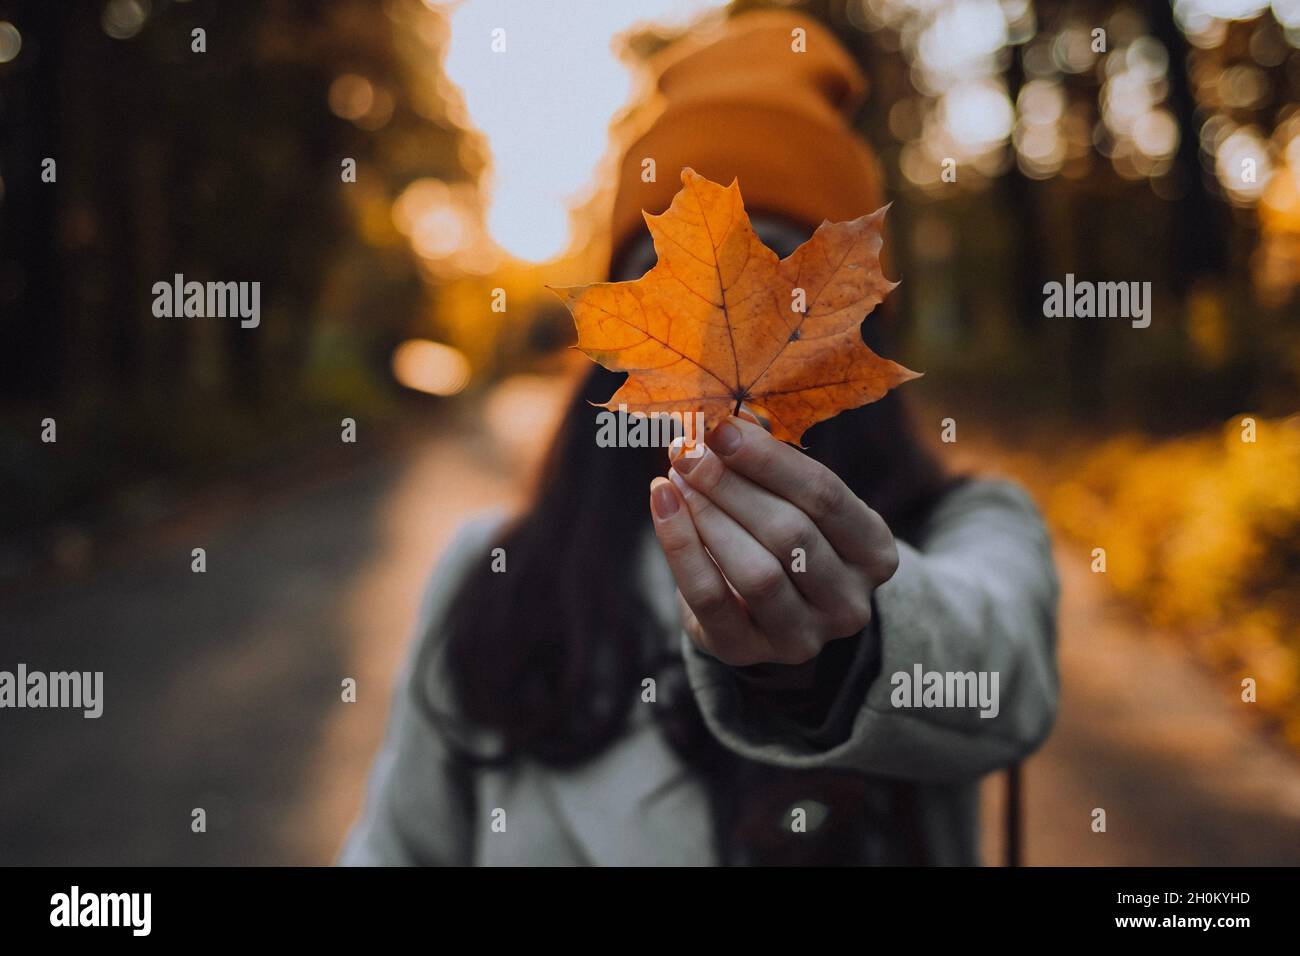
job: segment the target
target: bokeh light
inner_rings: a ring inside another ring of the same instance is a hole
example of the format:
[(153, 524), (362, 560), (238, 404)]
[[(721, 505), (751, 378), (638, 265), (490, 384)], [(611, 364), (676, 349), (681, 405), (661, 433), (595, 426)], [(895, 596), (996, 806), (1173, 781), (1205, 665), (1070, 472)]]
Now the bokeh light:
[(5, 21), (0, 21), (0, 63), (12, 62), (18, 55), (22, 46), (22, 38), (20, 32), (12, 23)]
[(495, 249), (482, 224), (480, 198), (477, 187), (469, 183), (448, 184), (435, 178), (427, 177), (412, 181), (393, 203), (391, 213), (394, 227), (409, 240), (411, 246), (434, 278), (457, 273), (484, 274), (497, 265)]
[(1218, 179), (1233, 201), (1242, 204), (1254, 203), (1262, 195), (1272, 172), (1271, 161), (1267, 144), (1259, 130), (1251, 125), (1234, 129), (1222, 138), (1215, 153), (1215, 166)]
[(1004, 171), (1004, 147), (1016, 128), (1016, 116), (1003, 75), (1009, 48), (1034, 36), (1035, 22), (1032, 6), (1024, 2), (999, 3), (994, 0), (858, 0), (851, 16), (869, 30), (885, 30), (897, 36), (898, 46), (909, 64), (912, 84), (919, 96), (905, 100), (903, 109), (891, 118), (891, 129), (905, 141), (900, 156), (900, 170), (911, 185), (934, 191), (942, 184), (941, 170), (953, 161), (966, 166), (968, 172), (956, 181), (978, 188), (987, 177)]
[(394, 350), (391, 362), (392, 371), (395, 379), (406, 388), (438, 396), (450, 396), (461, 392), (469, 382), (471, 374), (470, 364), (462, 352), (448, 345), (423, 339), (412, 339), (403, 342)]
[(148, 0), (109, 0), (104, 8), (101, 20), (102, 27), (107, 35), (114, 39), (121, 40), (131, 39), (141, 31), (149, 15), (150, 7)]
[(1107, 153), (1116, 171), (1128, 179), (1151, 178), (1162, 175), (1170, 169), (1180, 141), (1177, 123), (1164, 104), (1168, 91), (1168, 54), (1162, 44), (1150, 35), (1138, 34), (1128, 42), (1119, 42), (1105, 58), (1104, 77), (1099, 99)]

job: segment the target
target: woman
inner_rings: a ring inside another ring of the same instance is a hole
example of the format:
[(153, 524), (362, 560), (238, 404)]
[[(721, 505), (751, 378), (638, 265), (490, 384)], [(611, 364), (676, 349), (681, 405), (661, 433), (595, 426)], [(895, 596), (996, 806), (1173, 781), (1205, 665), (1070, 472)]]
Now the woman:
[[(1046, 531), (1025, 493), (1006, 483), (949, 477), (910, 432), (897, 394), (817, 425), (806, 434), (807, 453), (776, 441), (751, 417), (730, 419), (707, 437), (703, 454), (666, 459), (663, 450), (598, 448), (593, 403), (608, 400), (621, 377), (594, 367), (563, 419), (532, 507), (517, 520), (481, 519), (460, 532), (434, 576), (362, 814), (341, 856), (352, 864), (516, 864), (977, 863), (978, 778), (1033, 751), (1054, 719), (1056, 582)], [(665, 209), (684, 164), (718, 182), (738, 177), (759, 237), (784, 257), (823, 219), (850, 219), (882, 205), (877, 169), (845, 120), (865, 85), (854, 63), (826, 31), (788, 13), (739, 16), (709, 40), (671, 50), (660, 65), (659, 99), (624, 158), (613, 219), (613, 279), (635, 279), (654, 263), (639, 211)], [(995, 700), (913, 699), (902, 690), (917, 672), (978, 677)], [(806, 572), (789, 568), (792, 543), (805, 548)], [(671, 174), (645, 182), (646, 157)]]

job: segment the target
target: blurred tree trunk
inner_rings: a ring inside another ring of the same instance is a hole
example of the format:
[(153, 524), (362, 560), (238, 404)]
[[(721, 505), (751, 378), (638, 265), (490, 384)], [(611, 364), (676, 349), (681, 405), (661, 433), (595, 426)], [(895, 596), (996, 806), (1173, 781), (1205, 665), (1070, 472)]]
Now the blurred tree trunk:
[[(1045, 184), (1029, 180), (1017, 167), (1001, 178), (1001, 190), (1006, 199), (1014, 224), (1012, 244), (1014, 251), (1011, 272), (1014, 291), (1011, 295), (1014, 311), (1013, 326), (1030, 339), (1041, 339), (1043, 303), (1041, 288), (1046, 276), (1047, 265), (1044, 253), (1048, 243), (1041, 227), (1037, 199)], [(1010, 101), (1016, 103), (1025, 80), (1021, 58), (1021, 48), (1012, 51), (1006, 79)]]
[[(63, 269), (59, 253), (60, 188), (69, 172), (58, 147), (62, 131), (60, 94), (69, 6), (56, 3), (31, 4), (25, 9), (23, 47), (20, 59), (11, 65), (3, 87), (5, 118), (0, 130), (0, 173), (5, 184), (0, 206), (0, 394), (7, 398), (57, 403), (66, 389), (62, 360), (67, 336)], [(43, 183), (41, 163), (46, 156), (58, 161), (58, 183)]]
[(1228, 228), (1223, 203), (1207, 192), (1200, 162), (1200, 134), (1201, 120), (1189, 82), (1187, 64), (1190, 47), (1174, 19), (1170, 0), (1138, 0), (1138, 5), (1148, 20), (1152, 36), (1164, 46), (1169, 58), (1167, 103), (1174, 115), (1181, 136), (1176, 161), (1185, 185), (1182, 195), (1176, 202), (1173, 248), (1180, 267), (1175, 270), (1176, 291), (1181, 300), (1197, 279), (1206, 275), (1222, 275), (1226, 264), (1226, 239)]

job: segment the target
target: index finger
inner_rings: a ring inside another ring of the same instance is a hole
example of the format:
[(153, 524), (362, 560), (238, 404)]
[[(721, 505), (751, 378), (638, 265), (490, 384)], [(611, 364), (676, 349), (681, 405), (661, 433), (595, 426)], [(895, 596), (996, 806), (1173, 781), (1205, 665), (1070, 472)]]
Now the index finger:
[(726, 663), (736, 666), (754, 663), (763, 658), (754, 655), (760, 647), (770, 651), (771, 645), (756, 629), (703, 544), (685, 502), (670, 480), (659, 477), (651, 483), (651, 511), (655, 531), (681, 595), (700, 625), (699, 634), (703, 650)]
[(844, 560), (864, 568), (880, 581), (892, 575), (887, 556), (895, 553), (893, 537), (883, 519), (860, 499), (828, 468), (789, 445), (772, 437), (761, 426), (732, 416), (706, 437), (705, 442), (730, 468), (792, 503), (809, 516)]

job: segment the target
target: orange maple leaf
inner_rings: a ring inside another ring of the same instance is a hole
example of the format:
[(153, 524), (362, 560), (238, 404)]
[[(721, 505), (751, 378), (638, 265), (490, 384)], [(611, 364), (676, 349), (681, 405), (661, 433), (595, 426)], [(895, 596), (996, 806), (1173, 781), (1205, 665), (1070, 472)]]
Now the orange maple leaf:
[(884, 278), (880, 266), (884, 209), (845, 223), (823, 222), (810, 239), (782, 261), (760, 241), (749, 222), (737, 182), (725, 188), (685, 167), (680, 190), (665, 213), (645, 216), (658, 258), (655, 266), (638, 280), (554, 289), (572, 312), (578, 332), (578, 348), (607, 369), (632, 373), (604, 407), (644, 414), (703, 412), (705, 428), (710, 430), (744, 403), (769, 421), (773, 436), (799, 445), (805, 429), (844, 410), (876, 401), (892, 388), (920, 375), (876, 354), (862, 342), (861, 321), (898, 284)]

